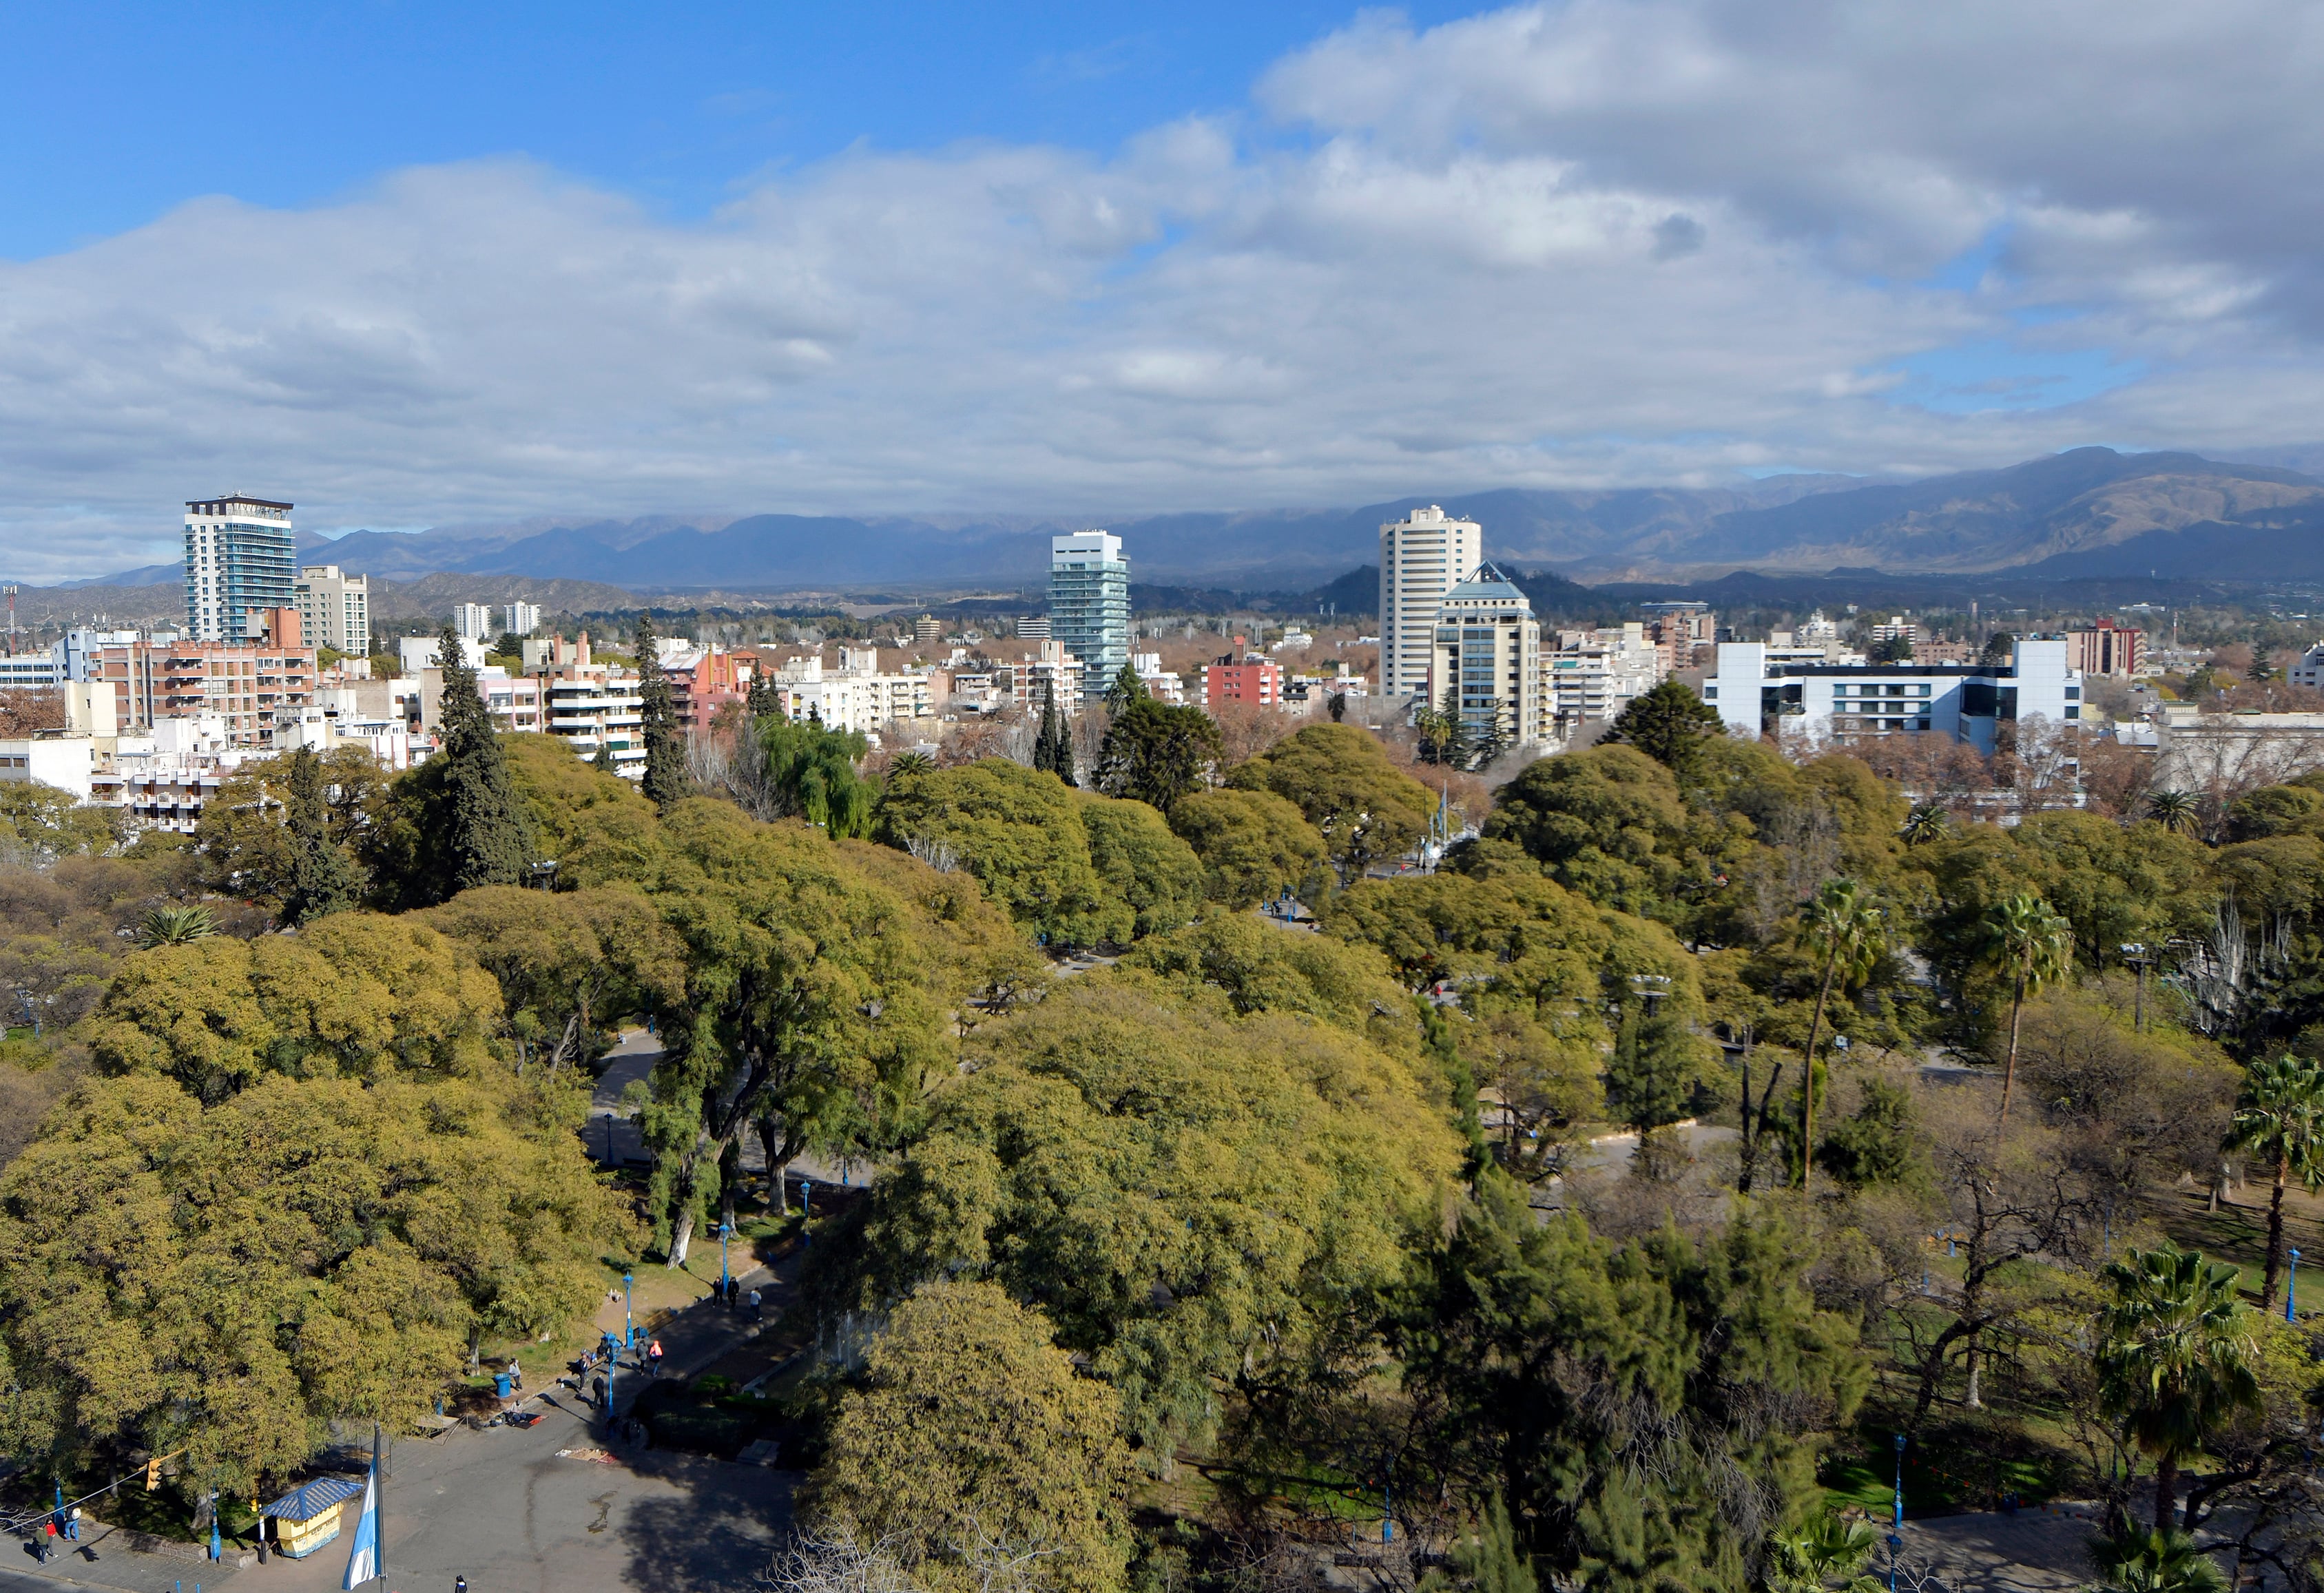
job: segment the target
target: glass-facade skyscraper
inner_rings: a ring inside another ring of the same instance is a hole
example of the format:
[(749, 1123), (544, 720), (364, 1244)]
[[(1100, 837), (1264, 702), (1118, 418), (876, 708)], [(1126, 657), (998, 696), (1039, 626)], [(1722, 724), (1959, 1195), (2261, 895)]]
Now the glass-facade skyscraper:
[(184, 525), (187, 627), (191, 640), (235, 642), (256, 639), (261, 630), (254, 613), (270, 608), (297, 609), (297, 554), (290, 518), (292, 504), (236, 495), (187, 502)]
[(1130, 623), (1129, 568), (1120, 537), (1095, 529), (1053, 537), (1049, 596), (1050, 636), (1083, 662), (1084, 700), (1100, 699), (1130, 659)]

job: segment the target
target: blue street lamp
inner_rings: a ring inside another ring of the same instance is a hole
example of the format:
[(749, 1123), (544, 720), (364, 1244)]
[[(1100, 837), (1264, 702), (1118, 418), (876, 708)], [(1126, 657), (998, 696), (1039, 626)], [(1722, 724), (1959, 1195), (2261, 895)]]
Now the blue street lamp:
[(623, 1278), (625, 1314), (624, 1349), (634, 1349), (634, 1333), (632, 1301), (633, 1277), (631, 1272), (625, 1271)]
[(811, 1206), (813, 1184), (812, 1180), (802, 1180), (802, 1219), (811, 1218)]
[(1904, 1516), (1904, 1502), (1902, 1489), (1902, 1464), (1907, 1442), (1906, 1434), (1899, 1433), (1895, 1436), (1896, 1464), (1892, 1529), (1887, 1540), (1890, 1551), (1890, 1593), (1895, 1593), (1896, 1582), (1897, 1553), (1902, 1544), (1901, 1531)]
[(2295, 1311), (2297, 1268), (2301, 1252), (2294, 1247), (2289, 1251), (2290, 1269), (2285, 1312), (2285, 1321), (2289, 1322), (2295, 1321)]
[(728, 1242), (733, 1230), (731, 1220), (724, 1220), (720, 1231), (722, 1258), (721, 1297), (725, 1300), (731, 1296), (731, 1275), (728, 1265)]

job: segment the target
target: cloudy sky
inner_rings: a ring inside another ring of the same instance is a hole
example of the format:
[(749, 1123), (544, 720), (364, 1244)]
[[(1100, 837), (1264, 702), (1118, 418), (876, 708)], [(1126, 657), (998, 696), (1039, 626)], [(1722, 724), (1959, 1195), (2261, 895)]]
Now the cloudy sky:
[(29, 4), (0, 11), (0, 55), (17, 63), (0, 129), (0, 576), (45, 583), (173, 557), (180, 501), (229, 489), (295, 499), (301, 526), (401, 528), (542, 514), (752, 511), (1110, 513), (1364, 501), (1505, 485), (1713, 484), (1788, 469), (1893, 474), (1996, 465), (2085, 442), (2256, 456), (2324, 442), (2324, 255), (2318, 251), (2324, 7), (2144, 0), (1578, 0), (1479, 12), (1195, 0), (958, 6), (926, 4), (484, 6), (366, 1), (224, 8)]

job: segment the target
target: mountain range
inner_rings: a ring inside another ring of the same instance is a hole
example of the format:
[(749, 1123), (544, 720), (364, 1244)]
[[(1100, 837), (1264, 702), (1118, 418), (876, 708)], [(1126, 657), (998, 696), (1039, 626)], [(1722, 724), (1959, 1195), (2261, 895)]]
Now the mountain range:
[[(1740, 569), (1783, 575), (1858, 569), (1893, 574), (2008, 573), (2038, 580), (2176, 576), (2262, 582), (2324, 578), (2324, 480), (2271, 465), (2227, 463), (2179, 451), (2134, 454), (2086, 447), (2004, 468), (1891, 483), (1836, 475), (1785, 475), (1721, 489), (1500, 490), (1415, 496), (1356, 508), (1183, 513), (1101, 521), (1123, 537), (1138, 580), (1250, 589), (1309, 587), (1377, 557), (1379, 526), (1431, 502), (1480, 522), (1488, 557), (1592, 583), (1711, 578)], [(648, 593), (1038, 586), (1051, 532), (1092, 523), (1021, 517), (949, 520), (759, 514), (579, 520), (544, 518), (493, 525), (448, 526), (416, 534), (357, 531), (332, 540), (301, 532), (302, 559), (405, 582), (434, 575), (586, 582)], [(174, 565), (110, 576), (107, 585), (167, 580)]]

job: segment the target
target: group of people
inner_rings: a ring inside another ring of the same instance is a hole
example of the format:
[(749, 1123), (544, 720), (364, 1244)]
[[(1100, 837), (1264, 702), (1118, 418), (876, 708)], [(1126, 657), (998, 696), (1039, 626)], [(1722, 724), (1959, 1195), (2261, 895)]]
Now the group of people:
[(726, 1273), (713, 1287), (713, 1297), (727, 1309), (733, 1310), (746, 1305), (752, 1321), (756, 1321), (762, 1319), (762, 1292), (754, 1286), (744, 1292), (741, 1280)]

